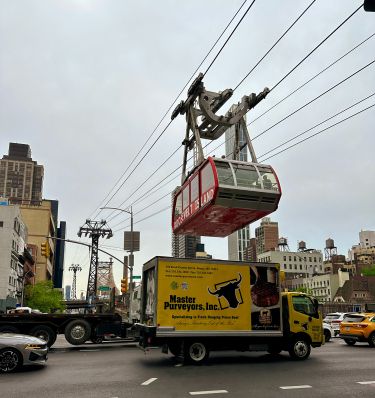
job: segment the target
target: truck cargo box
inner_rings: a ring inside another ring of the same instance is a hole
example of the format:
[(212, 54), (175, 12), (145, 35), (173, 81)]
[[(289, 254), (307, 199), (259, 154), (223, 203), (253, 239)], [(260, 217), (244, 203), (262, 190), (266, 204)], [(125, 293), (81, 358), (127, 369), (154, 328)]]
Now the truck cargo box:
[(156, 327), (156, 336), (213, 335), (237, 335), (241, 336), (254, 335), (282, 335), (282, 327), (280, 279), (280, 268), (279, 264), (246, 263), (242, 262), (206, 259), (181, 259), (165, 257), (155, 257), (146, 263), (143, 268), (142, 313), (142, 323), (151, 327)]

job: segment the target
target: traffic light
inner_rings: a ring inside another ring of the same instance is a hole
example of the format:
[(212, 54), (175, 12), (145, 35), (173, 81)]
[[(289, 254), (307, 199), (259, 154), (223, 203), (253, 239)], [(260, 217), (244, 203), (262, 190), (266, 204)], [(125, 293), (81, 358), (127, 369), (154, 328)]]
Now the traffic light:
[(46, 241), (41, 244), (41, 255), (47, 258), (51, 257), (50, 256), (50, 249), (48, 241)]
[(121, 279), (121, 293), (126, 293), (128, 289), (128, 282), (127, 278), (123, 278), (125, 279)]

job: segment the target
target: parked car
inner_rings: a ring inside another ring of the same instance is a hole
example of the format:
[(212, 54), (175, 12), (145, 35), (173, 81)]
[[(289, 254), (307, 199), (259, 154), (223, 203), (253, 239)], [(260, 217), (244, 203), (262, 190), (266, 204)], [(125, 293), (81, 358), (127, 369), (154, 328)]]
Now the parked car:
[(26, 335), (6, 333), (0, 333), (0, 372), (7, 373), (15, 371), (24, 365), (45, 364), (47, 359), (48, 348), (46, 342), (35, 337)]
[(323, 330), (325, 338), (325, 342), (329, 342), (332, 337), (334, 336), (334, 332), (331, 326), (331, 325), (326, 322), (323, 322)]
[(323, 322), (329, 323), (333, 330), (334, 336), (337, 336), (340, 332), (340, 325), (346, 316), (351, 314), (352, 313), (347, 313), (336, 312), (332, 313), (328, 313), (323, 320)]
[(347, 345), (353, 345), (357, 342), (367, 342), (371, 347), (375, 347), (375, 313), (364, 313), (362, 314), (351, 314), (345, 317), (344, 321), (340, 325), (340, 333), (339, 337), (343, 339)]

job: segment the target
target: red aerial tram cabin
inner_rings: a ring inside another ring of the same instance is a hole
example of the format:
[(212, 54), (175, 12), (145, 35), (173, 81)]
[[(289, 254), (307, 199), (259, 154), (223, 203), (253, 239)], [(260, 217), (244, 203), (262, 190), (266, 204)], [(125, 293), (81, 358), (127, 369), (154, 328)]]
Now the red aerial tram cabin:
[(278, 178), (271, 166), (255, 163), (250, 163), (236, 160), (207, 157), (191, 174), (177, 192), (174, 198), (173, 205), (172, 223), (173, 233), (178, 234), (200, 236), (225, 237), (247, 225), (277, 210), (281, 194), (281, 190)]

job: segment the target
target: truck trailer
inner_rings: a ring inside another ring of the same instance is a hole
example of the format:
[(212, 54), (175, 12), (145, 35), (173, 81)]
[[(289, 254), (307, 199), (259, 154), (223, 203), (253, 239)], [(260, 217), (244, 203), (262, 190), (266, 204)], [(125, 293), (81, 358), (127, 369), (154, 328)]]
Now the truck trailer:
[(280, 265), (271, 263), (242, 262), (206, 259), (184, 259), (165, 257), (155, 257), (143, 265), (141, 317), (141, 322), (138, 326), (140, 336), (139, 347), (145, 350), (157, 347), (176, 356), (183, 357), (185, 361), (198, 364), (207, 359), (210, 351), (233, 350), (242, 351), (267, 351), (272, 354), (277, 354), (284, 350), (288, 352), (293, 359), (300, 360), (308, 358), (312, 347), (318, 347), (324, 344), (324, 338), (321, 315), (318, 311), (318, 301), (306, 294), (297, 292), (281, 292)]
[(106, 335), (114, 335), (120, 337), (126, 337), (127, 329), (131, 324), (123, 322), (120, 314), (47, 314), (30, 311), (17, 312), (17, 310), (5, 315), (0, 315), (0, 333), (20, 333), (35, 336), (46, 341), (50, 348), (55, 342), (58, 334), (64, 334), (67, 341), (73, 345), (79, 345), (84, 343), (89, 340), (95, 343), (101, 343)]

